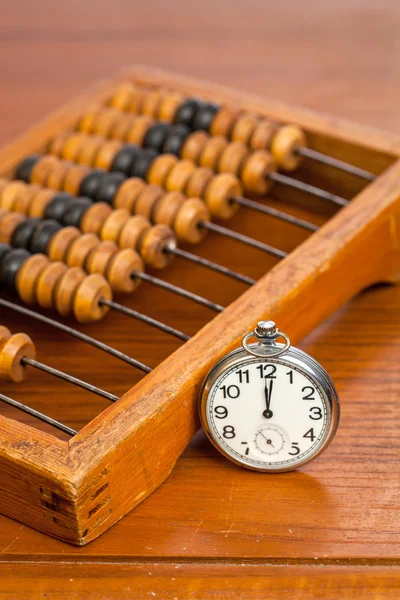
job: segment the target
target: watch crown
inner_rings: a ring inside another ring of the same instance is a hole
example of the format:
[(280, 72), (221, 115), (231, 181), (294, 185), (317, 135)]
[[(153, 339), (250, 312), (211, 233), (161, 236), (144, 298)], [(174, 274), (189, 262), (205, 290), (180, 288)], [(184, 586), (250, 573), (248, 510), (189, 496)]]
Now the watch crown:
[(273, 338), (277, 337), (277, 330), (276, 325), (274, 321), (261, 321), (257, 323), (257, 326), (254, 332), (256, 336), (262, 338), (266, 337), (269, 338)]

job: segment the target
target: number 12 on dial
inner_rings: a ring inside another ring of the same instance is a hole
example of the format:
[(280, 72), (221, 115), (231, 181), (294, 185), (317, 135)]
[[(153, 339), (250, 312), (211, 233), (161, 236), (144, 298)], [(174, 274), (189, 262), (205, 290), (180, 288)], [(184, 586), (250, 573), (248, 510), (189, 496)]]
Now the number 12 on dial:
[[(208, 437), (221, 453), (234, 462), (250, 469), (265, 472), (281, 472), (295, 469), (319, 455), (328, 446), (336, 431), (339, 419), (339, 401), (333, 382), (320, 364), (307, 354), (296, 348), (290, 347), (289, 338), (278, 330), (273, 322), (267, 321), (258, 324), (255, 330), (243, 338), (243, 349), (237, 349), (222, 358), (207, 375), (200, 396), (200, 415), (202, 423)], [(247, 340), (253, 336), (258, 343), (247, 344)], [(275, 342), (281, 335), (285, 340), (285, 344)]]

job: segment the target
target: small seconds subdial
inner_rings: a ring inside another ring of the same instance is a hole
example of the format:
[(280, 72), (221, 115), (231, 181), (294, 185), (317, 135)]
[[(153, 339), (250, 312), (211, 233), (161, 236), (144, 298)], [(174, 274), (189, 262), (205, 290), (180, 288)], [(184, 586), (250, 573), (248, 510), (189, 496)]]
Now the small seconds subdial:
[(286, 441), (284, 436), (278, 429), (270, 427), (262, 428), (256, 433), (254, 441), (255, 446), (260, 453), (269, 455), (273, 454), (277, 454), (284, 448)]

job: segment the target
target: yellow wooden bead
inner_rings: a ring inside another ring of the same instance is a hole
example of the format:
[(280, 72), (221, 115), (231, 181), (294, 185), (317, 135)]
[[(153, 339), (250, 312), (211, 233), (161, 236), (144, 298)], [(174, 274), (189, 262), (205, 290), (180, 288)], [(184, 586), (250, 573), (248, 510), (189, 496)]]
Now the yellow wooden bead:
[(192, 160), (197, 165), (199, 158), (210, 138), (210, 136), (204, 131), (197, 131), (188, 136), (188, 137), (185, 141), (180, 152), (180, 155), (182, 159)]
[(146, 185), (142, 179), (138, 178), (127, 178), (118, 189), (117, 193), (114, 200), (114, 209), (125, 209), (130, 213), (134, 213), (134, 208), (137, 200), (140, 194), (144, 189)]
[(298, 149), (307, 145), (306, 137), (303, 131), (296, 125), (287, 125), (281, 127), (275, 135), (272, 141), (270, 150), (280, 168), (289, 171), (295, 170), (299, 165), (302, 159), (301, 155), (297, 151)]
[(130, 110), (133, 99), (135, 94), (135, 90), (134, 86), (130, 83), (126, 82), (119, 85), (117, 89), (110, 102), (110, 105), (122, 111)]
[(242, 165), (248, 156), (250, 152), (246, 144), (240, 141), (232, 141), (225, 149), (220, 157), (217, 170), (221, 173), (231, 173), (237, 176), (239, 176)]
[(203, 167), (207, 167), (215, 171), (217, 170), (220, 158), (222, 154), (227, 147), (229, 143), (225, 137), (219, 136), (214, 137), (210, 137), (201, 154), (198, 160), (198, 164)]
[(111, 167), (113, 161), (116, 155), (122, 147), (122, 142), (118, 140), (112, 140), (108, 141), (105, 141), (100, 148), (96, 156), (94, 166), (108, 171)]
[(8, 339), (9, 340), (11, 336), (12, 335), (10, 331), (7, 327), (0, 325), (0, 351), (2, 348)]
[(225, 173), (215, 176), (214, 178), (209, 184), (205, 193), (204, 199), (209, 210), (212, 216), (224, 219), (230, 219), (236, 214), (239, 209), (240, 205), (232, 200), (236, 196), (243, 196), (243, 191), (239, 181), (235, 176), (229, 173)]
[(114, 293), (131, 293), (137, 288), (140, 283), (140, 279), (132, 277), (132, 274), (136, 272), (143, 272), (144, 267), (142, 259), (136, 251), (132, 249), (123, 249), (116, 253), (111, 260), (107, 270), (107, 279)]
[(45, 188), (41, 188), (34, 196), (32, 201), (30, 205), (28, 214), (30, 217), (34, 217), (43, 218), (45, 213), (46, 208), (49, 203), (54, 197), (56, 193), (56, 191)]
[(85, 277), (78, 287), (74, 296), (73, 305), (73, 310), (75, 318), (81, 323), (89, 323), (97, 321), (103, 318), (110, 308), (100, 303), (100, 299), (112, 300), (112, 292), (110, 286), (104, 277), (98, 274), (92, 274)]
[(58, 282), (68, 269), (67, 264), (57, 261), (59, 262), (52, 262), (45, 267), (38, 277), (35, 293), (36, 293), (36, 301), (42, 308), (49, 309), (53, 308), (55, 305), (55, 292)]
[(35, 347), (30, 337), (23, 333), (18, 333), (11, 336), (4, 345), (0, 352), (0, 379), (16, 382), (20, 382), (25, 378), (27, 371), (27, 366), (21, 363), (21, 362), (24, 357), (32, 359), (36, 359), (36, 352)]
[(14, 211), (19, 212), (25, 215), (29, 214), (30, 207), (37, 193), (42, 189), (40, 185), (34, 184), (30, 184), (25, 186), (25, 190), (23, 194), (19, 195), (18, 196), (14, 204)]
[(130, 213), (124, 209), (117, 209), (112, 212), (105, 222), (101, 230), (100, 234), (101, 240), (109, 240), (113, 241), (118, 244), (119, 240), (120, 234), (124, 226), (130, 218)]
[(203, 198), (207, 187), (210, 181), (215, 177), (215, 173), (212, 169), (205, 167), (199, 167), (193, 173), (188, 182), (185, 189), (185, 194), (189, 197), (198, 197)]
[(150, 166), (149, 170), (147, 174), (147, 179), (148, 183), (164, 187), (167, 179), (171, 171), (175, 166), (178, 162), (178, 158), (171, 154), (163, 154), (153, 160)]
[(274, 136), (279, 128), (279, 124), (272, 121), (266, 119), (262, 119), (258, 124), (253, 133), (249, 141), (249, 145), (252, 150), (269, 150), (272, 141)]
[(73, 165), (69, 165), (69, 170), (64, 180), (63, 185), (63, 190), (77, 196), (79, 193), (80, 187), (83, 180), (86, 176), (89, 173), (90, 169), (88, 165)]
[(92, 233), (96, 235), (100, 235), (101, 230), (104, 224), (113, 211), (111, 207), (107, 204), (103, 202), (96, 202), (86, 210), (80, 222), (80, 228), (83, 233)]
[(36, 289), (38, 280), (40, 275), (49, 264), (49, 259), (42, 254), (35, 254), (26, 260), (18, 271), (16, 278), (16, 288), (20, 299), (27, 304), (35, 304), (37, 297)]
[(262, 196), (266, 195), (273, 183), (272, 180), (267, 178), (268, 173), (272, 173), (276, 171), (277, 167), (275, 160), (269, 152), (265, 150), (261, 150), (252, 152), (242, 168), (241, 179), (245, 192), (248, 193)]
[(88, 257), (85, 264), (85, 270), (89, 273), (97, 273), (102, 275), (107, 278), (106, 275), (109, 265), (113, 257), (119, 250), (118, 246), (110, 240), (101, 241), (96, 248), (95, 247)]
[(72, 226), (69, 226), (58, 231), (51, 239), (48, 246), (47, 251), (48, 258), (52, 261), (58, 261), (65, 262), (70, 247), (75, 240), (80, 237), (81, 233), (78, 229)]
[(120, 232), (118, 244), (122, 249), (129, 248), (138, 250), (141, 240), (145, 233), (151, 229), (151, 225), (148, 219), (141, 215), (134, 215), (136, 216), (131, 216), (125, 224)]
[(39, 184), (46, 187), (48, 177), (50, 173), (53, 166), (58, 164), (58, 160), (55, 156), (49, 155), (45, 155), (38, 160), (33, 167), (31, 172), (30, 179), (31, 183)]
[(183, 95), (176, 93), (169, 93), (165, 94), (158, 108), (158, 112), (157, 116), (159, 120), (169, 122), (173, 122), (177, 111), (183, 100)]
[(140, 214), (152, 221), (152, 215), (155, 208), (157, 204), (162, 198), (165, 194), (165, 191), (161, 187), (157, 185), (153, 185), (149, 184), (144, 189), (139, 196), (135, 205), (135, 214)]
[(163, 269), (170, 263), (173, 257), (168, 253), (165, 250), (171, 242), (174, 243), (175, 239), (173, 232), (168, 226), (159, 224), (152, 227), (143, 237), (140, 248), (140, 254), (145, 264), (150, 266), (155, 269)]
[(185, 160), (181, 160), (174, 166), (169, 175), (166, 181), (165, 186), (166, 190), (170, 192), (175, 191), (179, 192), (184, 193), (187, 184), (190, 178), (195, 171), (196, 167), (191, 161)]
[(215, 115), (210, 128), (210, 132), (211, 136), (222, 136), (226, 138), (229, 138), (232, 129), (239, 115), (239, 111), (237, 109), (226, 107), (221, 107), (219, 111)]
[[(25, 220), (25, 216), (23, 214), (15, 212), (10, 212), (6, 211), (3, 215), (0, 220), (0, 243), (10, 244), (12, 236), (17, 227)], [(5, 211), (7, 209), (1, 209)]]
[(154, 208), (153, 215), (153, 219), (154, 223), (167, 225), (172, 228), (173, 228), (176, 216), (180, 208), (187, 200), (186, 196), (185, 196), (179, 192), (169, 192), (162, 197)]
[(91, 252), (99, 245), (100, 241), (96, 235), (91, 233), (87, 233), (79, 236), (70, 246), (67, 254), (66, 259), (67, 264), (71, 267), (80, 267), (84, 270), (86, 261)]
[(247, 145), (248, 145), (251, 137), (257, 126), (260, 122), (260, 119), (257, 115), (246, 112), (238, 116), (231, 131), (230, 135), (231, 141), (238, 141), (242, 142)]
[(54, 296), (56, 309), (59, 314), (65, 317), (71, 315), (74, 311), (74, 304), (77, 291), (81, 283), (85, 280), (86, 276), (83, 270), (79, 267), (74, 267), (68, 269), (58, 282), (56, 287)]
[(151, 91), (146, 93), (141, 106), (140, 110), (141, 114), (148, 115), (155, 118), (158, 113), (160, 105), (161, 107), (162, 96), (159, 91)]
[(74, 162), (78, 162), (79, 155), (85, 139), (85, 134), (80, 132), (76, 132), (71, 134), (65, 143), (61, 154), (61, 158)]
[(23, 196), (27, 188), (26, 184), (20, 181), (13, 181), (8, 183), (8, 185), (4, 186), (3, 190), (0, 195), (0, 207), (5, 209), (11, 211), (15, 210), (15, 206), (19, 198)]
[(103, 109), (102, 105), (98, 104), (94, 104), (87, 109), (79, 123), (79, 127), (80, 131), (90, 134), (93, 133), (94, 127), (98, 113)]
[(139, 115), (134, 121), (127, 135), (126, 139), (129, 143), (133, 143), (142, 146), (144, 138), (149, 128), (154, 124), (154, 120), (148, 115)]
[(178, 212), (174, 224), (174, 230), (176, 235), (179, 240), (190, 243), (199, 243), (207, 234), (207, 230), (201, 227), (201, 223), (210, 220), (210, 213), (205, 203), (200, 198), (189, 198), (182, 206)]

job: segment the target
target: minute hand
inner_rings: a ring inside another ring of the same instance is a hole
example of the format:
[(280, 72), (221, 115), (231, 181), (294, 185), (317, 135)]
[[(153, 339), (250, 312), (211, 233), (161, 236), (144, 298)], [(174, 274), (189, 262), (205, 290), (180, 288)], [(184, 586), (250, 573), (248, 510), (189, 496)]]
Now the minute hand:
[(271, 396), (272, 398), (273, 381), (271, 378), (269, 381), (269, 389), (267, 386), (267, 378), (265, 378), (265, 388), (264, 388), (266, 404), (266, 409), (263, 413), (263, 416), (268, 419), (272, 418), (273, 414), (274, 413), (270, 410)]

